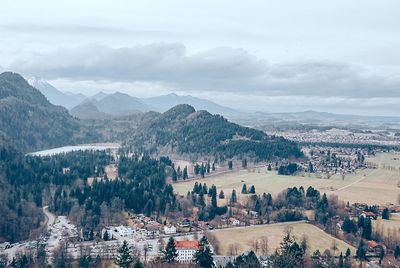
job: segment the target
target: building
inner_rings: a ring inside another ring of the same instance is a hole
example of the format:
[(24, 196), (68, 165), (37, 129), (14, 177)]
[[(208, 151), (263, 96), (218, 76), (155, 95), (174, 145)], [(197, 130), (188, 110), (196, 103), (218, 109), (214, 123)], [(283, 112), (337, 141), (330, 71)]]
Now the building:
[(189, 241), (175, 241), (175, 244), (177, 252), (177, 256), (176, 260), (181, 263), (189, 263), (193, 262), (195, 254), (199, 249), (199, 242), (196, 240), (191, 240)]
[(235, 218), (231, 217), (230, 216), (229, 221), (230, 225), (236, 226), (240, 225), (240, 221)]
[(165, 225), (164, 228), (164, 233), (167, 234), (175, 234), (176, 232), (177, 231), (175, 226), (171, 224), (167, 224), (169, 225)]

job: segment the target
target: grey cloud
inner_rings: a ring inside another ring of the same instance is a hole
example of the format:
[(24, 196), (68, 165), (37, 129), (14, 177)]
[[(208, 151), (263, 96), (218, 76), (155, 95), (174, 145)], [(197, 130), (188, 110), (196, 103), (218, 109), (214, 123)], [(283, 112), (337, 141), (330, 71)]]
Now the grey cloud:
[(30, 59), (16, 62), (9, 68), (30, 75), (38, 75), (48, 79), (64, 78), (74, 80), (106, 80), (114, 82), (146, 82), (165, 83), (179, 90), (192, 91), (205, 90), (209, 91), (232, 92), (260, 95), (289, 96), (293, 95), (304, 96), (331, 96), (364, 98), (377, 97), (399, 97), (400, 75), (383, 75), (364, 67), (344, 63), (317, 61), (319, 62), (297, 62), (274, 64), (268, 62), (253, 55), (242, 49), (224, 48), (217, 48), (190, 55), (182, 43), (157, 43), (153, 44), (119, 48), (112, 48), (104, 46), (90, 46), (77, 49), (65, 49), (46, 54), (35, 54)]

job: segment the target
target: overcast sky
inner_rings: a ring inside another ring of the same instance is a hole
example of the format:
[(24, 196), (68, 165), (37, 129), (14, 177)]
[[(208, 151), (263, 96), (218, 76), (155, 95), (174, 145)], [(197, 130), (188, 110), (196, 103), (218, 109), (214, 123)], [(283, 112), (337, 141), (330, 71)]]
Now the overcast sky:
[(120, 91), (139, 97), (153, 96), (172, 92), (203, 97), (234, 108), (269, 111), (290, 111), (313, 110), (346, 113), (400, 116), (400, 0), (365, 0), (299, 1), (295, 0), (201, 1), (175, 0), (143, 1), (121, 0), (105, 1), (71, 0), (67, 1), (41, 0), (2, 0), (0, 11), (0, 69), (19, 72), (26, 76), (38, 76), (47, 80), (62, 91), (79, 92), (88, 95), (101, 91), (107, 92)]

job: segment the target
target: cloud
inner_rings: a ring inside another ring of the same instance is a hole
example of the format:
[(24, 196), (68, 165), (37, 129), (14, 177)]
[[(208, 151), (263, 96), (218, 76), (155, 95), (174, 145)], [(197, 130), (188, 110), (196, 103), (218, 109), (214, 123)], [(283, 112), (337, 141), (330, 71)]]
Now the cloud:
[(71, 49), (61, 49), (45, 54), (35, 54), (27, 59), (16, 61), (9, 68), (27, 75), (36, 75), (49, 79), (92, 80), (103, 80), (113, 82), (131, 82), (160, 83), (172, 88), (188, 92), (193, 91), (203, 91), (232, 92), (242, 94), (250, 94), (264, 96), (304, 96), (366, 98), (399, 97), (400, 73), (382, 73), (377, 70), (346, 63), (341, 63), (329, 61), (312, 61), (276, 63), (270, 63), (251, 54), (245, 50), (226, 47), (215, 48), (192, 54), (188, 53), (186, 47), (180, 43), (154, 43), (131, 47), (113, 48), (105, 46), (88, 46)]

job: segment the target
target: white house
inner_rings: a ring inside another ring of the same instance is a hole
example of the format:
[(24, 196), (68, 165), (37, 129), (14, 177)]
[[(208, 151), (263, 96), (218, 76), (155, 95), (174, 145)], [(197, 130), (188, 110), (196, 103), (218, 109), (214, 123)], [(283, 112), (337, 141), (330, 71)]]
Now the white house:
[(240, 225), (240, 221), (235, 218), (231, 217), (229, 219), (229, 223), (234, 226), (236, 226)]
[(177, 256), (176, 260), (181, 263), (189, 263), (193, 262), (195, 254), (199, 249), (199, 243), (196, 239), (191, 241), (175, 241), (175, 244), (177, 252)]
[(171, 224), (167, 224), (169, 225), (165, 225), (164, 228), (164, 233), (167, 234), (175, 234), (176, 232), (177, 231), (175, 226)]

